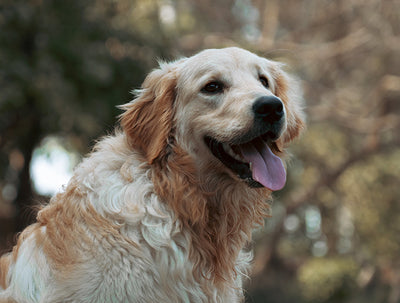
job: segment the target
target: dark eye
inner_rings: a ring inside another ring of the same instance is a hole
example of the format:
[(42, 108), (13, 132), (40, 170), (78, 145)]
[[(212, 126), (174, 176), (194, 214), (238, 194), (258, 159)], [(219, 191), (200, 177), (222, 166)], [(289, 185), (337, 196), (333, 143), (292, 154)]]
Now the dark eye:
[(214, 82), (210, 82), (203, 87), (201, 91), (205, 93), (211, 94), (215, 94), (219, 93), (223, 91), (224, 87), (223, 83), (222, 83), (218, 81), (212, 81)]
[(262, 76), (260, 76), (259, 79), (262, 84), (265, 88), (269, 88), (269, 83), (266, 77)]

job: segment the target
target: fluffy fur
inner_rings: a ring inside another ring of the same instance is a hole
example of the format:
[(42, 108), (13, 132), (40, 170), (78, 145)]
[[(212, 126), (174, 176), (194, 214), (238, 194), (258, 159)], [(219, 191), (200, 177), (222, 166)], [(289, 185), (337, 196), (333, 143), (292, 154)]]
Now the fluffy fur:
[[(271, 191), (263, 187), (253, 188), (238, 177), (212, 154), (204, 142), (204, 136), (208, 135), (221, 141), (229, 141), (248, 132), (253, 125), (252, 104), (257, 97), (265, 95), (277, 95), (284, 103), (285, 123), (273, 153), (283, 157), (288, 142), (297, 136), (304, 127), (298, 87), (282, 69), (282, 65), (237, 48), (228, 48), (219, 50), (206, 50), (194, 56), (169, 63), (163, 63), (146, 78), (134, 101), (123, 106), (124, 112), (120, 118), (121, 127), (114, 134), (99, 141), (92, 152), (76, 169), (73, 177), (63, 190), (52, 198), (49, 204), (39, 211), (36, 222), (22, 232), (13, 251), (0, 259), (0, 302), (39, 302), (43, 303), (68, 302), (239, 302), (243, 301), (242, 280), (246, 277), (252, 254), (243, 250), (251, 238), (251, 229), (261, 224), (267, 213)], [(226, 88), (217, 94), (208, 94), (201, 90), (205, 84), (215, 80), (224, 81)], [(268, 79), (269, 87), (262, 86), (259, 79), (260, 72)]]

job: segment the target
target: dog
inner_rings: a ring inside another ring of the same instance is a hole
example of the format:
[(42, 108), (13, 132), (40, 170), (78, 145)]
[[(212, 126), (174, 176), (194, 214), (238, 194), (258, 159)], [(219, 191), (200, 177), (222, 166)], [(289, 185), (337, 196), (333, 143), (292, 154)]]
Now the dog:
[(37, 222), (22, 231), (13, 250), (0, 259), (0, 301), (24, 303), (93, 302), (240, 302), (244, 301), (243, 282), (248, 275), (252, 254), (247, 248), (253, 228), (263, 224), (270, 202), (271, 193), (282, 188), (286, 182), (285, 148), (305, 128), (301, 94), (297, 82), (283, 70), (283, 64), (263, 58), (243, 49), (231, 48), (205, 50), (191, 57), (162, 63), (147, 76), (133, 101), (122, 106), (123, 112), (114, 133), (100, 140), (89, 155), (77, 167), (69, 183), (38, 212)]

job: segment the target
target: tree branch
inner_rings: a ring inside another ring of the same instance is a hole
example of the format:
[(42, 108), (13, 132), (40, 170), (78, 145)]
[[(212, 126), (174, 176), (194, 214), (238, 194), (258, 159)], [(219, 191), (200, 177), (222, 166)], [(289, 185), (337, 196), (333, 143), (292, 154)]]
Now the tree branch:
[(268, 235), (268, 240), (265, 241), (259, 249), (259, 253), (256, 257), (253, 275), (256, 281), (261, 280), (257, 278), (265, 275), (273, 255), (276, 255), (276, 249), (284, 231), (284, 223), (287, 215), (295, 213), (299, 208), (316, 199), (317, 192), (322, 187), (333, 186), (336, 182), (348, 168), (378, 153), (390, 151), (395, 148), (400, 144), (400, 138), (394, 142), (379, 145), (375, 148), (370, 148), (368, 145), (358, 152), (354, 154), (345, 161), (337, 168), (329, 172), (324, 173), (320, 179), (306, 190), (301, 193), (297, 193), (292, 194), (287, 207), (286, 208), (286, 214), (279, 220), (273, 233)]

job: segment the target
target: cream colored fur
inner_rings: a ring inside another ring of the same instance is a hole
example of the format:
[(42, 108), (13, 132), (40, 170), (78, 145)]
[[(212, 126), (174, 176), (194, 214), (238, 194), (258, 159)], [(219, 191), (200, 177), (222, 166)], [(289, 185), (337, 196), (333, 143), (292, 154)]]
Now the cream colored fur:
[[(248, 131), (252, 124), (251, 105), (256, 98), (263, 95), (278, 95), (285, 105), (286, 124), (278, 144), (282, 153), (288, 142), (298, 135), (302, 127), (301, 99), (296, 85), (282, 69), (281, 64), (261, 58), (242, 49), (229, 48), (220, 50), (207, 50), (192, 57), (169, 63), (164, 63), (147, 77), (135, 100), (124, 106), (125, 112), (121, 118), (122, 129), (98, 142), (94, 150), (76, 169), (72, 180), (38, 214), (37, 221), (22, 233), (13, 251), (0, 259), (0, 302), (37, 303), (78, 302), (133, 302), (137, 303), (170, 302), (241, 302), (243, 298), (242, 282), (247, 276), (252, 254), (242, 249), (251, 240), (251, 230), (262, 222), (267, 210), (271, 192), (265, 188), (253, 189), (241, 180), (210, 153), (203, 140), (204, 135), (211, 135), (220, 140), (229, 140)], [(221, 79), (230, 86), (223, 94), (205, 95), (200, 90), (209, 80)], [(271, 84), (269, 90), (262, 86), (258, 78), (259, 73), (265, 74)]]

